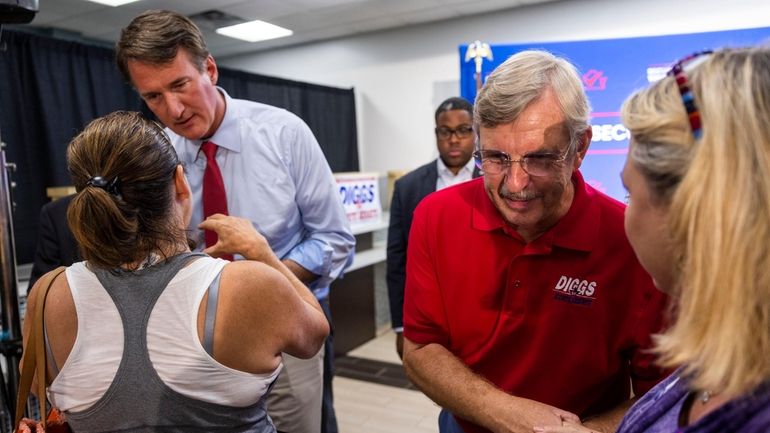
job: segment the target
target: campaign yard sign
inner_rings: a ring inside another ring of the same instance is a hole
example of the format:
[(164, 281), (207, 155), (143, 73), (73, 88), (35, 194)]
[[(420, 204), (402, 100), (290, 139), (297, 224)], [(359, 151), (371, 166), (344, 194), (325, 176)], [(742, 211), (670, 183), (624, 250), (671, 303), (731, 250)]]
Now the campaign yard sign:
[(367, 172), (355, 173), (338, 173), (334, 175), (336, 180), (339, 196), (343, 204), (348, 219), (352, 227), (360, 226), (380, 222), (382, 215), (379, 187), (379, 177), (377, 173), (365, 173)]

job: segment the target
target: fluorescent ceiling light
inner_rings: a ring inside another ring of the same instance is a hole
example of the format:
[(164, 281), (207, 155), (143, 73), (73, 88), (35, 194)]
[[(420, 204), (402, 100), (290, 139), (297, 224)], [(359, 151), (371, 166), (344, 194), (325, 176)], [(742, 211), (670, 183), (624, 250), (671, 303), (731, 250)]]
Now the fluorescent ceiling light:
[(88, 0), (88, 1), (114, 7), (120, 6), (126, 4), (135, 2), (140, 0)]
[(259, 20), (252, 21), (216, 29), (216, 33), (226, 36), (251, 42), (255, 42), (260, 41), (284, 37), (292, 35), (293, 31), (286, 29), (282, 27)]

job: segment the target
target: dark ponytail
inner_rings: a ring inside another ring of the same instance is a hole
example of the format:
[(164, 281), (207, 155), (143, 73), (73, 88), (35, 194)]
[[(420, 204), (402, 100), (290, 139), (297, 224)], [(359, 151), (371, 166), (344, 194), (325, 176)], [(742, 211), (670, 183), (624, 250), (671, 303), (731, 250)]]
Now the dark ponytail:
[(161, 126), (133, 112), (115, 112), (91, 122), (69, 145), (67, 155), (68, 167), (78, 193), (71, 203), (68, 212), (69, 225), (81, 249), (82, 257), (95, 267), (116, 268), (124, 264), (142, 261), (153, 253), (160, 253), (167, 246), (186, 241), (184, 230), (174, 218), (172, 210), (174, 174), (179, 163), (175, 152)]

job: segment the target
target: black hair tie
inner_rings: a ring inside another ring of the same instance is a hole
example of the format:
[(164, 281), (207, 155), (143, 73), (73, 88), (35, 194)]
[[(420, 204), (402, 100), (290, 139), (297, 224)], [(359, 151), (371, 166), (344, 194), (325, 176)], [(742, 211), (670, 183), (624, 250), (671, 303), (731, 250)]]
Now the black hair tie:
[(106, 191), (110, 194), (119, 198), (121, 197), (119, 187), (119, 180), (116, 176), (112, 181), (108, 181), (100, 176), (95, 176), (88, 180), (86, 185), (100, 188)]

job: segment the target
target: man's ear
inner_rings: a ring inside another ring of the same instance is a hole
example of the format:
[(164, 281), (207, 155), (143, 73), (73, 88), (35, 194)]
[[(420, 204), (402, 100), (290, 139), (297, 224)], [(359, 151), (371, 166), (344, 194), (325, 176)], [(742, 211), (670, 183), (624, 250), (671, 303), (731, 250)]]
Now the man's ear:
[(212, 84), (216, 85), (218, 78), (218, 69), (215, 60), (210, 54), (206, 59), (204, 63), (204, 67), (206, 75), (208, 76)]
[(575, 159), (574, 162), (574, 170), (579, 169), (586, 154), (592, 139), (592, 129), (589, 124), (586, 130), (578, 139), (576, 146), (577, 146)]

